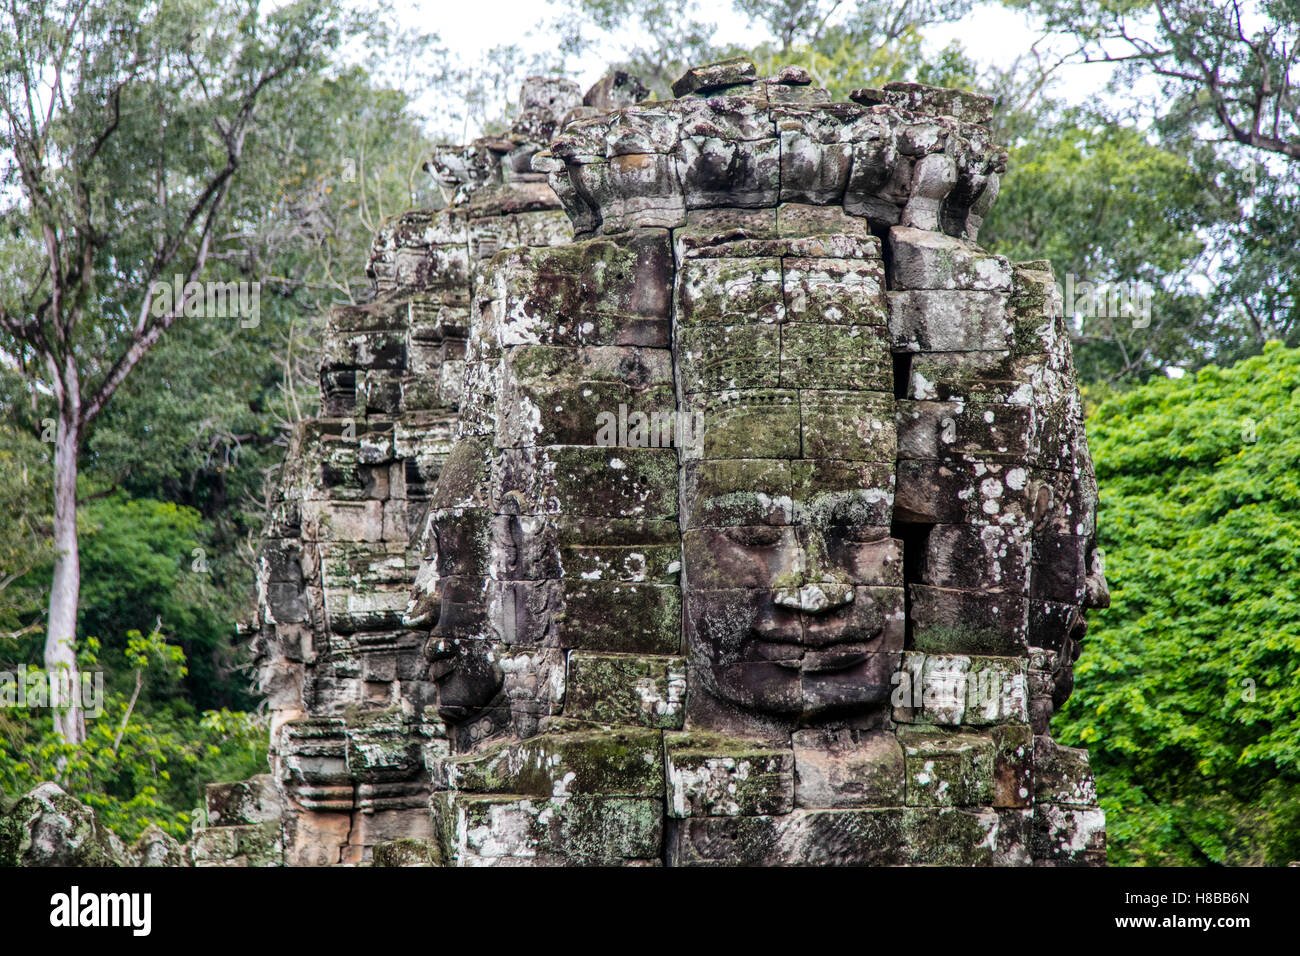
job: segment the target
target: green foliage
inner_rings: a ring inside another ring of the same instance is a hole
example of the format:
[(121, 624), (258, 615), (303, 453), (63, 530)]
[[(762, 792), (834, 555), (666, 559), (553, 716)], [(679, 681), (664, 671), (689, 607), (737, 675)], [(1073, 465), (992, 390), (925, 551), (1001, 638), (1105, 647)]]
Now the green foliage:
[[(147, 630), (160, 615), (166, 631), (177, 635), (189, 656), (191, 675), (185, 686), (200, 707), (247, 707), (244, 673), (232, 670), (234, 623), (252, 594), (251, 542), (261, 531), (266, 478), (281, 461), (288, 427), (314, 410), (321, 315), (331, 302), (362, 300), (369, 289), (364, 270), (371, 237), (383, 216), (415, 206), (438, 204), (421, 186), (429, 180), (419, 167), (431, 144), (411, 108), (409, 95), (380, 81), (378, 72), (355, 65), (334, 64), (287, 87), (266, 89), (226, 206), (238, 228), (221, 237), (204, 277), (220, 281), (240, 277), (260, 282), (260, 320), (253, 328), (222, 318), (180, 318), (118, 391), (89, 435), (81, 471), (96, 492), (118, 487), (147, 514), (127, 515), (121, 496), (107, 507), (92, 501), (82, 524), (97, 539), (84, 542), (81, 627), (110, 641), (132, 628)], [(426, 49), (428, 36), (381, 36), (383, 23), (377, 20), (365, 23), (369, 41), (383, 44), (389, 58)], [(157, 510), (168, 501), (184, 508), (185, 518)], [(151, 530), (128, 542), (132, 522)], [(193, 571), (195, 548), (202, 548), (202, 572)]]
[[(81, 518), (83, 584), (78, 633), (97, 636), (110, 651), (126, 651), (130, 632), (149, 633), (160, 620), (162, 632), (173, 635), (189, 660), (190, 675), (184, 686), (158, 690), (162, 697), (187, 696), (199, 707), (247, 706), (250, 702), (241, 685), (246, 681), (233, 671), (232, 646), (236, 614), (231, 600), (211, 580), (213, 573), (207, 566), (209, 529), (195, 510), (169, 502), (127, 498), (119, 493), (84, 505)], [(123, 686), (129, 686), (131, 676), (126, 672), (112, 675)]]
[[(26, 153), (1, 164), (0, 267), (8, 277), (0, 302), (9, 323), (0, 339), (0, 597), (0, 672), (40, 660), (50, 573), (51, 455), (43, 421), (58, 414), (44, 362), (20, 317), (34, 312), (50, 291), (41, 224), (68, 220), (67, 236), (85, 238), (89, 270), (77, 292), (74, 349), (86, 405), (121, 348), (136, 337), (141, 299), (152, 277), (188, 271), (200, 243), (184, 217), (232, 142), (242, 150), (237, 173), (221, 182), (223, 216), (199, 280), (261, 282), (258, 324), (249, 328), (234, 319), (181, 317), (134, 369), (86, 431), (78, 488), (82, 584), (77, 626), (83, 668), (102, 671), (107, 701), (82, 747), (67, 747), (51, 734), (48, 712), (0, 708), (0, 786), (14, 794), (44, 779), (58, 779), (128, 838), (153, 821), (180, 836), (204, 784), (265, 771), (266, 722), (256, 715), (234, 644), (236, 617), (253, 591), (248, 543), (261, 530), (264, 481), (281, 457), (286, 429), (314, 409), (319, 317), (332, 301), (355, 301), (369, 292), (363, 269), (371, 236), (384, 215), (437, 202), (420, 167), (432, 143), (409, 103), (442, 62), (429, 34), (400, 25), (383, 4), (345, 14), (327, 0), (280, 5), (274, 12), (242, 0), (210, 4), (95, 0), (80, 19), (67, 3), (26, 0), (8, 12), (20, 26), (0, 37), (0, 57), (32, 67), (68, 62), (62, 101), (44, 139), (17, 113), (0, 112), (0, 148), (20, 149), (30, 134), (45, 150), (48, 189), (34, 198), (29, 187), (42, 159)], [(0, 106), (22, 100), (22, 76), (6, 71)], [(242, 84), (287, 69), (261, 88), (254, 113)], [(363, 39), (346, 56), (338, 48), (342, 36)], [(169, 263), (162, 254), (175, 240), (181, 248)], [(240, 130), (224, 141), (235, 113)]]
[[(1202, 138), (1218, 137), (1284, 156), (1292, 163), (1300, 159), (1300, 107), (1288, 78), (1300, 62), (1300, 3), (1295, 0), (1177, 0), (1004, 0), (1008, 5), (1029, 8), (1042, 17), (1045, 27), (1066, 35), (1077, 48), (1077, 57), (1120, 64), (1111, 85), (1118, 91), (1129, 94), (1136, 86), (1144, 87), (1142, 108), (1168, 129), (1197, 131)], [(1147, 92), (1153, 84), (1160, 90), (1155, 98)]]
[(50, 558), (49, 535), (50, 491), (49, 481), (50, 463), (49, 447), (34, 437), (7, 425), (0, 425), (0, 515), (4, 516), (3, 532), (0, 536), (0, 649), (6, 639), (11, 641), (41, 629), (46, 580), (43, 572)]
[[(1153, 148), (1171, 157), (1164, 173), (1135, 155), (1136, 176), (1120, 170), (1115, 191), (1121, 207), (1132, 204), (1129, 185), (1149, 191), (1140, 203), (1169, 216), (1167, 226), (1143, 214), (1131, 221), (1098, 194), (1088, 208), (1105, 214), (1104, 224), (1090, 235), (1087, 219), (1070, 218), (1084, 227), (1059, 230), (1080, 251), (1119, 249), (1127, 258), (1140, 254), (1130, 277), (1142, 278), (1142, 271), (1159, 278), (1151, 329), (1085, 328), (1079, 354), (1082, 375), (1091, 380), (1143, 380), (1166, 364), (1193, 369), (1210, 362), (1225, 365), (1257, 352), (1270, 340), (1300, 346), (1300, 308), (1294, 284), (1300, 242), (1296, 164), (1300, 159), (1300, 108), (1288, 82), (1300, 60), (1300, 4), (1295, 0), (1251, 0), (1229, 4), (1212, 0), (1003, 0), (1007, 5), (1031, 10), (1067, 56), (1066, 62), (1108, 62), (1113, 67), (1105, 100), (1106, 126), (1140, 132)], [(1001, 239), (1018, 230), (1026, 211), (1035, 205), (1056, 217), (1056, 197), (1016, 170), (1027, 160), (1032, 163), (1050, 129), (1033, 116), (1019, 119), (1027, 140), (1013, 137), (1012, 169), (992, 218)], [(1184, 239), (1205, 242), (1205, 253), (1190, 260), (1180, 250)], [(1181, 185), (1177, 166), (1184, 161), (1188, 172), (1200, 173)], [(1108, 190), (1112, 181), (1099, 175), (1095, 186)], [(1080, 142), (1097, 144), (1095, 132)]]
[(959, 44), (953, 43), (934, 56), (923, 51), (923, 30), (933, 25), (959, 18), (970, 9), (970, 0), (924, 0), (920, 3), (862, 2), (848, 4), (829, 0), (736, 0), (736, 8), (764, 27), (772, 39), (749, 51), (762, 73), (774, 73), (781, 65), (794, 64), (808, 69), (816, 84), (829, 90), (834, 99), (845, 100), (853, 89), (903, 80), (942, 86), (972, 87), (975, 83), (976, 69)]
[(201, 804), (205, 784), (238, 780), (266, 771), (266, 721), (250, 713), (221, 710), (197, 714), (168, 709), (133, 715), (114, 752), (117, 730), (128, 703), (114, 695), (100, 718), (87, 721), (87, 742), (71, 747), (50, 733), (39, 734), (33, 725), (49, 719), (12, 711), (2, 716), (4, 741), (0, 746), (0, 790), (12, 795), (22, 793), (47, 780), (58, 780), (67, 791), (95, 808), (103, 822), (125, 840), (131, 841), (153, 823), (183, 841), (189, 837), (192, 809)]
[(1229, 368), (1207, 367), (1178, 381), (1158, 381), (1105, 400), (1091, 416), (1089, 435), (1101, 491), (1099, 534), (1112, 591), (1112, 608), (1093, 615), (1074, 694), (1056, 723), (1062, 741), (1090, 747), (1109, 820), (1113, 863), (1284, 863), (1300, 855), (1300, 669), (1300, 439), (1300, 351), (1274, 346)]
[(1067, 110), (1059, 119), (1040, 118), (1012, 142), (1001, 193), (980, 236), (983, 245), (1014, 260), (1049, 258), (1062, 284), (1067, 274), (1095, 285), (1141, 283), (1152, 292), (1150, 324), (1135, 327), (1130, 316), (1082, 317), (1076, 335), (1075, 358), (1084, 381), (1141, 381), (1171, 365), (1193, 368), (1215, 358), (1223, 319), (1210, 305), (1204, 274), (1210, 270), (1211, 237), (1239, 216), (1238, 205), (1215, 182), (1221, 168), (1210, 150), (1192, 144), (1170, 145), (1154, 142), (1143, 132), (1101, 116)]
[(808, 70), (816, 84), (827, 89), (836, 100), (847, 100), (850, 91), (863, 87), (878, 87), (890, 81), (913, 81), (938, 86), (973, 88), (977, 86), (975, 67), (958, 44), (951, 44), (933, 58), (922, 53), (922, 35), (910, 27), (888, 43), (869, 40), (843, 30), (831, 30), (816, 43), (799, 43), (787, 50), (770, 43), (743, 52), (754, 58), (760, 73), (773, 73), (783, 65), (796, 64)]
[(1300, 206), (1300, 177), (1252, 161), (1224, 177), (1228, 184), (1241, 191), (1245, 214), (1229, 225), (1229, 248), (1222, 271), (1223, 281), (1214, 288), (1213, 311), (1222, 316), (1215, 344), (1225, 363), (1257, 351), (1262, 342), (1274, 338), (1291, 347), (1300, 346)]
[[(229, 603), (207, 573), (196, 572), (194, 550), (208, 543), (213, 528), (193, 508), (117, 493), (88, 501), (81, 510), (83, 589), (79, 626), (82, 674), (102, 673), (103, 713), (87, 722), (88, 738), (81, 746), (69, 746), (53, 734), (48, 710), (0, 707), (0, 790), (13, 796), (51, 778), (96, 809), (111, 828), (130, 840), (153, 822), (183, 840), (189, 828), (189, 812), (200, 800), (205, 783), (239, 779), (265, 770), (266, 720), (253, 713), (227, 710), (224, 705), (249, 706), (245, 676), (230, 661), (234, 622)], [(3, 512), (6, 545), (27, 572), (0, 591), (0, 614), (11, 638), (0, 637), (0, 671), (16, 676), (20, 663), (36, 674), (43, 637), (42, 595), (48, 580), (48, 446), (7, 427), (0, 431), (0, 462), (13, 462), (15, 467), (0, 469), (0, 489), (12, 506)], [(189, 673), (184, 647), (194, 652), (194, 673)], [(141, 673), (141, 691), (133, 705), (136, 672)], [(177, 635), (177, 644), (164, 640), (161, 633)]]
[[(52, 779), (96, 810), (100, 820), (129, 842), (153, 824), (183, 841), (189, 837), (192, 809), (201, 803), (205, 784), (243, 779), (266, 770), (267, 725), (263, 715), (221, 709), (198, 712), (184, 699), (153, 707), (146, 698), (110, 691), (101, 699), (102, 713), (88, 708), (86, 741), (74, 746), (53, 734), (48, 711), (13, 707), (0, 709), (0, 790), (13, 796)], [(127, 637), (126, 650), (102, 664), (135, 669), (141, 684), (171, 685), (185, 673), (185, 654), (154, 631), (145, 636), (134, 630)], [(99, 641), (86, 639), (79, 663), (87, 679), (100, 669)]]
[[(76, 90), (50, 128), (50, 210), (22, 199), (20, 168), (0, 163), (0, 181), (11, 185), (0, 205), (0, 266), (8, 277), (0, 307), (19, 316), (49, 292), (39, 226), (43, 217), (100, 224), (91, 242), (93, 275), (77, 298), (83, 399), (104, 376), (117, 348), (133, 337), (142, 296), (169, 236), (178, 236), (185, 254), (160, 271), (165, 279), (188, 268), (197, 240), (182, 227), (188, 203), (226, 156), (217, 132), (247, 80), (285, 57), (293, 81), (266, 84), (240, 141), (240, 166), (224, 193), (225, 217), (199, 280), (260, 282), (259, 322), (250, 328), (231, 318), (181, 318), (135, 368), (87, 432), (78, 487), (82, 582), (77, 629), (83, 669), (102, 672), (106, 699), (82, 746), (69, 747), (52, 734), (48, 712), (0, 707), (0, 787), (13, 794), (52, 778), (98, 809), (104, 822), (129, 839), (153, 822), (182, 838), (204, 784), (265, 771), (266, 723), (256, 712), (234, 646), (236, 616), (253, 590), (247, 542), (261, 530), (264, 480), (282, 456), (285, 430), (314, 409), (318, 317), (332, 301), (354, 301), (368, 294), (363, 262), (381, 217), (415, 206), (436, 204), (420, 166), (432, 143), (409, 103), (441, 63), (429, 34), (401, 26), (384, 6), (348, 14), (311, 0), (266, 11), (242, 0), (205, 5), (179, 0), (150, 5), (129, 0), (93, 2), (77, 33), (67, 4), (32, 1), (13, 8), (23, 27), (0, 39), (0, 55), (40, 62), (45, 46), (76, 35)], [(56, 408), (37, 352), (16, 333), (0, 341), (0, 567), (0, 672), (40, 661), (50, 569), (50, 445), (38, 437)], [(363, 37), (360, 63), (329, 54), (341, 36)], [(113, 113), (117, 85), (121, 116), (97, 153), (87, 151)], [(22, 123), (0, 130), (0, 148), (20, 141)], [(0, 93), (21, 96), (16, 74), (8, 74)]]
[(615, 48), (614, 43), (621, 41), (621, 50), (612, 57), (611, 66), (631, 71), (648, 84), (657, 97), (669, 96), (668, 88), (689, 66), (727, 55), (714, 42), (716, 26), (699, 15), (708, 8), (697, 0), (549, 0), (560, 11), (551, 27), (557, 37), (559, 49), (565, 56), (576, 57), (598, 48), (607, 58)]
[(146, 636), (137, 630), (128, 631), (125, 657), (129, 665), (135, 668), (138, 673), (148, 669), (153, 669), (183, 677), (188, 673), (185, 663), (185, 654), (181, 648), (168, 644), (157, 628)]
[(624, 44), (614, 66), (629, 70), (649, 83), (656, 96), (667, 97), (670, 84), (691, 66), (739, 54), (752, 57), (761, 72), (773, 72), (782, 65), (799, 65), (809, 70), (816, 82), (843, 99), (851, 89), (902, 79), (942, 85), (969, 85), (974, 70), (958, 44), (948, 47), (936, 57), (922, 55), (921, 40), (924, 27), (957, 19), (971, 8), (970, 0), (752, 0), (735, 0), (731, 5), (763, 38), (756, 44), (741, 46), (716, 41), (717, 25), (706, 16), (714, 12), (708, 5), (691, 0), (551, 0), (566, 11), (565, 19), (553, 25), (562, 54), (571, 56)]

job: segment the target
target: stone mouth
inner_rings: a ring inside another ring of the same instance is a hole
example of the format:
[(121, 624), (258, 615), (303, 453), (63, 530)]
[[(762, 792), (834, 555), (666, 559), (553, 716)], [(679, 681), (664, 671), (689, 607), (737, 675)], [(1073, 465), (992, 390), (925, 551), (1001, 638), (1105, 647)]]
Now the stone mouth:
[(777, 662), (794, 659), (801, 652), (823, 652), (830, 654), (833, 649), (854, 648), (866, 652), (876, 648), (886, 631), (867, 628), (855, 621), (853, 603), (848, 603), (823, 613), (800, 612), (773, 603), (766, 614), (760, 614), (748, 630), (746, 645), (758, 660)]
[(991, 100), (962, 92), (917, 86), (855, 91), (854, 102), (835, 102), (804, 75), (757, 77), (749, 63), (744, 70), (702, 71), (682, 98), (641, 103), (570, 122), (532, 162), (532, 169), (545, 173), (580, 236), (644, 227), (673, 228), (686, 224), (689, 211), (724, 207), (765, 208), (791, 202), (844, 208), (847, 213), (887, 225), (897, 224), (912, 191), (914, 169), (922, 159), (935, 154), (952, 169), (944, 172), (950, 209), (943, 230), (957, 236), (973, 226), (964, 217), (991, 180), (1005, 170), (1006, 151), (993, 143), (985, 125)]
[(829, 659), (837, 655), (869, 652), (869, 648), (877, 642), (879, 636), (865, 639), (860, 630), (847, 628), (839, 631), (832, 631), (828, 634), (810, 634), (802, 629), (752, 631), (748, 646), (755, 660), (781, 664), (796, 663), (813, 655)]
[(778, 667), (807, 674), (833, 673), (851, 669), (867, 661), (870, 655), (867, 651), (848, 648), (836, 648), (831, 650), (822, 651), (810, 650), (798, 659), (773, 661)]

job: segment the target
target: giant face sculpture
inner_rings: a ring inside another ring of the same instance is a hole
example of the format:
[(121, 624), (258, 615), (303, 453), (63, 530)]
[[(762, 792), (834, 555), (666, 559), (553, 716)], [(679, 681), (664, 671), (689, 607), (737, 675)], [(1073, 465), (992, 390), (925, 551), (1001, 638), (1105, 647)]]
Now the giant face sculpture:
[[(755, 507), (773, 509), (766, 515), (723, 517), (720, 524), (690, 529), (684, 535), (684, 563), (688, 580), (685, 610), (688, 647), (705, 691), (743, 710), (811, 719), (833, 711), (883, 710), (903, 646), (902, 554), (887, 525), (876, 524), (887, 509), (888, 477), (875, 476), (884, 488), (847, 487), (860, 472), (842, 466), (825, 482), (832, 490), (812, 491), (808, 486), (773, 492), (750, 491)], [(778, 480), (803, 473), (816, 480), (803, 459), (768, 464), (767, 475)]]
[(679, 258), (675, 300), (678, 402), (703, 424), (694, 447), (683, 448), (682, 511), (686, 642), (699, 696), (690, 705), (700, 722), (753, 730), (818, 720), (830, 714), (882, 721), (904, 645), (903, 551), (891, 532), (896, 436), (890, 345), (886, 323), (884, 272), (878, 242), (861, 219), (807, 204), (784, 204), (776, 215), (738, 210), (701, 217), (727, 226), (689, 224), (675, 234)]
[(570, 246), (502, 251), (476, 286), (459, 439), (440, 477), (409, 620), (431, 629), (430, 654), (454, 751), (436, 770), (447, 790), (434, 802), (446, 853), (458, 862), (1010, 862), (1097, 857), (1101, 830), (1082, 757), (1050, 742), (1045, 722), (1067, 686), (1084, 607), (1105, 599), (1094, 541), (1095, 494), (1065, 330), (1044, 263), (1012, 265), (974, 245), (1005, 159), (984, 131), (988, 100), (902, 84), (834, 104), (797, 69), (761, 81), (743, 61), (692, 70), (671, 102), (641, 104), (571, 123), (538, 160), (578, 233)]

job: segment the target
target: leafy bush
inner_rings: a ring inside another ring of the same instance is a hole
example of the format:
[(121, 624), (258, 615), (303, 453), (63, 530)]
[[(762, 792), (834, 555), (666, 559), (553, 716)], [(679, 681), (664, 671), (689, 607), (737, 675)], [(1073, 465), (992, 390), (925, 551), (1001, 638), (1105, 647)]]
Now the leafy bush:
[[(139, 691), (148, 683), (172, 683), (184, 675), (184, 655), (177, 646), (166, 644), (156, 630), (147, 637), (131, 631), (118, 670), (136, 673), (135, 689), (130, 695), (109, 691), (105, 695), (102, 715), (87, 721), (87, 741), (71, 747), (54, 735), (48, 711), (28, 708), (0, 709), (0, 790), (13, 795), (27, 791), (42, 781), (53, 780), (97, 811), (102, 821), (128, 842), (153, 823), (182, 840), (189, 838), (192, 810), (201, 803), (203, 787), (209, 783), (243, 779), (266, 769), (267, 725), (263, 715), (225, 710), (198, 712), (183, 699), (153, 706)], [(92, 673), (102, 667), (96, 657), (99, 642), (89, 638), (80, 660), (83, 673)]]
[(185, 652), (189, 662), (185, 683), (154, 687), (155, 694), (184, 695), (203, 708), (249, 704), (248, 696), (238, 693), (238, 682), (229, 679), (235, 615), (229, 598), (212, 579), (212, 547), (208, 542), (208, 527), (196, 510), (171, 502), (114, 495), (86, 503), (79, 520), (82, 528), (82, 586), (78, 633), (99, 637), (111, 651), (124, 649), (121, 636), (135, 630), (147, 632), (158, 620)]
[(1106, 612), (1093, 612), (1073, 696), (1056, 721), (1060, 740), (1090, 748), (1107, 817), (1113, 864), (1280, 864), (1300, 858), (1300, 500), (1300, 351), (1274, 346), (1229, 368), (1207, 367), (1181, 380), (1161, 380), (1105, 400), (1090, 417), (1089, 433), (1101, 494), (1099, 528), (1114, 603)]

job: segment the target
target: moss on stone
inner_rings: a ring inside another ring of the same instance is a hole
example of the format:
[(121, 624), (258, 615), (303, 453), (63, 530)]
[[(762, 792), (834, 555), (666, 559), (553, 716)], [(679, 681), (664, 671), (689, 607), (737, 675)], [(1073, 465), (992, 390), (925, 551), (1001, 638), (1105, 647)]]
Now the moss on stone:
[(629, 730), (605, 732), (546, 733), (520, 741), (508, 741), (476, 754), (453, 757), (444, 761), (449, 784), (460, 790), (481, 793), (508, 793), (546, 797), (567, 794), (657, 796), (663, 792), (663, 763), (660, 732), (651, 730)]

